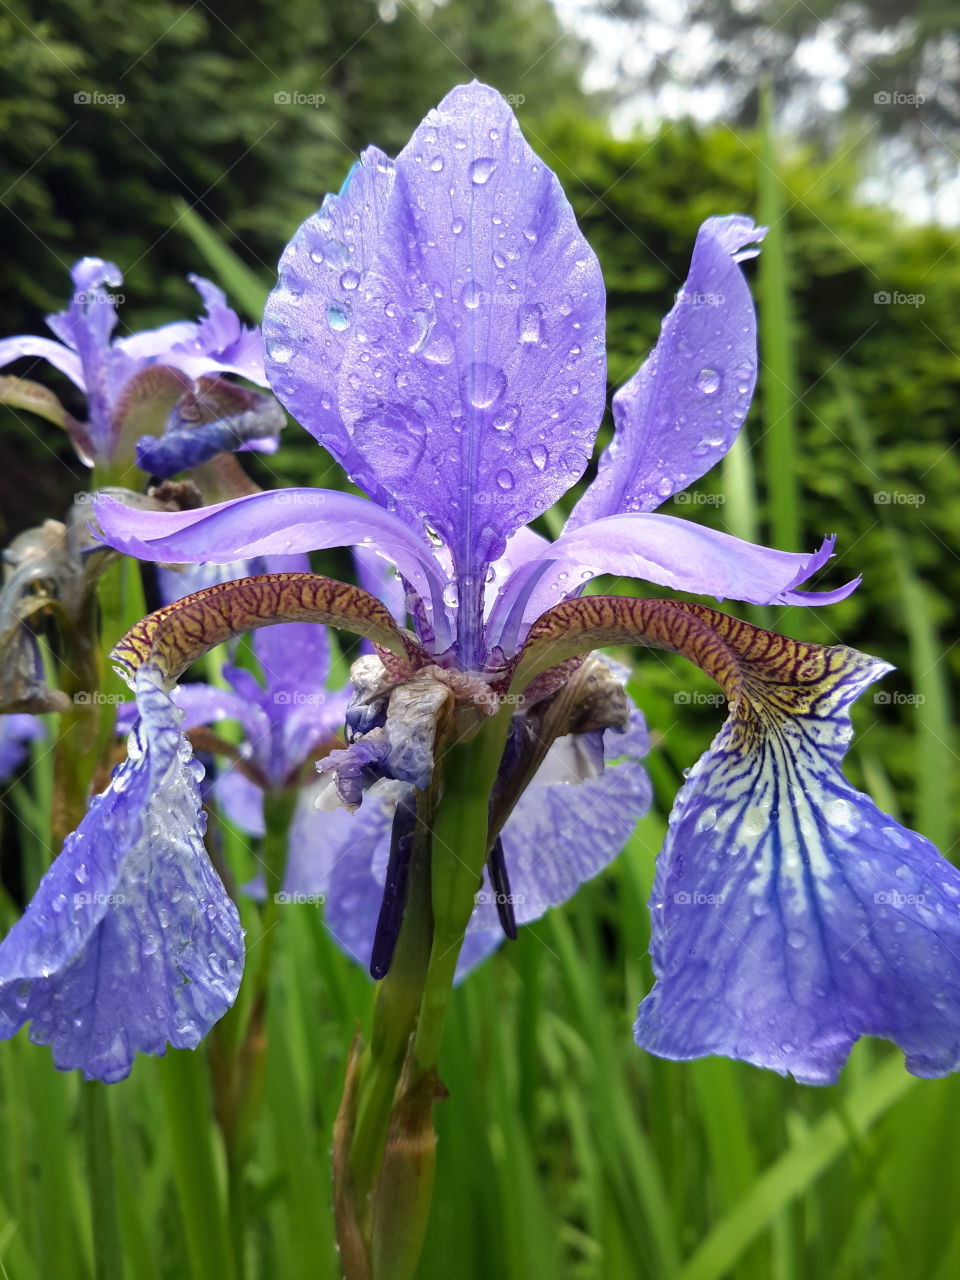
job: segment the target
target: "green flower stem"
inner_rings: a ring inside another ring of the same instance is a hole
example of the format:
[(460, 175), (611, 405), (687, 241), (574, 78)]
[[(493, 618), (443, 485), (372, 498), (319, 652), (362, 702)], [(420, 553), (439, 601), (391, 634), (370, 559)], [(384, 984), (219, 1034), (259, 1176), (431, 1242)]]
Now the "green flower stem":
[(94, 1280), (123, 1280), (123, 1266), (117, 1204), (114, 1192), (116, 1173), (114, 1166), (114, 1151), (110, 1118), (105, 1090), (109, 1087), (96, 1081), (82, 1085), (84, 1134), (87, 1156), (87, 1171), (90, 1194), (94, 1252)]
[(370, 1043), (363, 1053), (358, 1066), (358, 1098), (350, 1160), (350, 1175), (358, 1206), (365, 1203), (379, 1173), (394, 1095), (419, 1010), (429, 960), (432, 919), (430, 888), (432, 792), (420, 798), (409, 876), (410, 889), (402, 926), (389, 974), (379, 986)]
[(489, 805), (507, 736), (512, 710), (506, 702), (500, 712), (473, 738), (450, 748), (443, 762), (443, 799), (438, 811), (433, 840), (432, 894), (434, 934), (413, 1049), (417, 1069), (422, 1073), (437, 1067), (446, 1013), (459, 956), (489, 850)]

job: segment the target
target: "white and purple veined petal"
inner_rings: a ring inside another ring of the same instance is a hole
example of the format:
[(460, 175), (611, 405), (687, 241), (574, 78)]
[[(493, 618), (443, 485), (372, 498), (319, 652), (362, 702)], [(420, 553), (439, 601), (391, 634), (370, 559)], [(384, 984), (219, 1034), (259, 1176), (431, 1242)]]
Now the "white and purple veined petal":
[(960, 1067), (960, 874), (926, 839), (894, 821), (848, 783), (839, 768), (851, 734), (848, 703), (890, 667), (849, 650), (827, 681), (815, 687), (806, 714), (772, 715), (767, 731), (751, 733), (732, 717), (691, 772), (676, 800), (651, 899), (653, 926), (651, 950), (657, 983), (640, 1007), (635, 1037), (642, 1048), (672, 1059), (722, 1054), (781, 1072), (811, 1085), (834, 1082), (855, 1040), (864, 1034), (892, 1040), (904, 1050), (907, 1070), (926, 1078), (944, 1075)]
[(756, 311), (739, 263), (760, 251), (754, 247), (767, 232), (748, 217), (738, 214), (706, 219), (698, 233), (688, 276), (663, 324), (656, 347), (635, 375), (612, 398), (616, 434), (601, 458), (597, 476), (571, 514), (566, 529), (572, 530), (602, 517), (627, 512), (649, 512), (707, 472), (731, 448), (749, 409), (757, 374)]
[(106, 790), (94, 798), (88, 812), (42, 880), (32, 901), (0, 946), (0, 1036), (9, 1037), (29, 1020), (33, 1043), (49, 1044), (59, 1070), (81, 1069), (86, 1078), (112, 1082), (128, 1075), (136, 1053), (164, 1054), (167, 1046), (192, 1049), (235, 1000), (243, 965), (243, 939), (238, 915), (204, 849), (199, 780), (202, 772), (181, 732), (180, 718), (156, 668), (147, 663), (136, 674), (136, 695), (141, 718), (130, 737), (128, 759), (115, 771)]

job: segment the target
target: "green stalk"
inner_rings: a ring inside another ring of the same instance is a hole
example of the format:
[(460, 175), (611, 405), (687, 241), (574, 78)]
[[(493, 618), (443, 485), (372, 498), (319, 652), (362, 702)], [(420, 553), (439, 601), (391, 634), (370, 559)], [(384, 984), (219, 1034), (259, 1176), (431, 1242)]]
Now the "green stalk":
[(186, 1237), (193, 1280), (237, 1280), (229, 1239), (216, 1161), (215, 1132), (210, 1122), (209, 1096), (202, 1057), (194, 1051), (173, 1051), (158, 1065), (169, 1135), (173, 1151), (173, 1174)]
[(93, 1233), (94, 1261), (94, 1280), (124, 1280), (117, 1203), (114, 1193), (114, 1154), (111, 1125), (104, 1085), (97, 1081), (83, 1085), (81, 1111), (83, 1116)]
[(459, 955), (488, 853), (488, 823), (489, 803), (503, 751), (512, 710), (508, 703), (474, 740), (452, 747), (443, 763), (443, 801), (439, 809), (435, 831), (432, 888), (434, 935), (413, 1050), (418, 1068), (422, 1073), (437, 1065), (448, 1003)]

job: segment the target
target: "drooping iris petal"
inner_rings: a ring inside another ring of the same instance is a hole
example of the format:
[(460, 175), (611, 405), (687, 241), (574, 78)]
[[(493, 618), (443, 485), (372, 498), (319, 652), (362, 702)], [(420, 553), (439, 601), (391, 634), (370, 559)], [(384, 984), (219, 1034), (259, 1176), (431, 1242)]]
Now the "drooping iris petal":
[(831, 559), (835, 538), (829, 536), (815, 553), (789, 553), (749, 543), (728, 534), (672, 516), (639, 513), (608, 517), (566, 533), (544, 550), (539, 560), (527, 560), (504, 586), (490, 623), (491, 643), (503, 643), (509, 620), (513, 623), (506, 638), (515, 644), (519, 623), (532, 621), (590, 579), (603, 573), (641, 579), (677, 590), (762, 604), (830, 604), (846, 597), (859, 585), (859, 577), (831, 592), (805, 592), (795, 589)]
[(640, 369), (613, 397), (615, 436), (600, 460), (598, 475), (572, 513), (566, 529), (574, 529), (602, 517), (623, 512), (648, 512), (707, 472), (732, 447), (752, 398), (757, 373), (756, 316), (749, 290), (738, 264), (759, 251), (751, 248), (766, 234), (744, 215), (707, 218), (697, 235), (689, 275), (670, 313), (665, 317), (657, 345)]
[(353, 313), (368, 266), (376, 249), (385, 206), (394, 181), (394, 163), (375, 147), (368, 147), (351, 170), (339, 194), (326, 196), (321, 209), (303, 223), (281, 256), (279, 282), (267, 301), (263, 322), (267, 373), (272, 389), (294, 417), (303, 424), (372, 498), (385, 503), (388, 495), (380, 486), (377, 471), (356, 449), (344, 421), (338, 397), (339, 372), (346, 352), (353, 342)]
[(163, 359), (195, 379), (209, 373), (235, 373), (263, 387), (267, 382), (264, 366), (264, 348), (262, 335), (258, 329), (244, 326), (235, 312), (228, 304), (223, 290), (208, 280), (196, 274), (187, 277), (200, 294), (207, 312), (193, 327), (193, 333), (173, 345)]
[(435, 600), (438, 621), (444, 622), (444, 606), (440, 597), (444, 583), (424, 541), (395, 515), (355, 495), (315, 489), (289, 489), (255, 494), (192, 511), (147, 514), (126, 506), (102, 492), (95, 501), (96, 516), (108, 544), (144, 560), (223, 563), (251, 556), (309, 551), (339, 546), (365, 545), (384, 554), (421, 593), (426, 601)]
[(129, 1074), (135, 1052), (163, 1054), (167, 1045), (192, 1048), (235, 1000), (243, 964), (243, 941), (238, 915), (209, 861), (202, 840), (203, 824), (198, 779), (202, 773), (181, 733), (179, 718), (157, 668), (147, 663), (137, 672), (136, 691), (141, 720), (130, 739), (128, 759), (116, 770), (106, 791), (94, 799), (79, 828), (69, 837), (24, 914), (0, 945), (0, 1036), (9, 1037), (30, 1020), (32, 1041), (50, 1045), (58, 1069), (82, 1069), (86, 1078), (112, 1082)]
[(123, 635), (109, 655), (117, 671), (128, 679), (147, 661), (159, 665), (168, 680), (175, 680), (191, 663), (217, 645), (239, 635), (282, 622), (309, 622), (335, 626), (373, 639), (404, 661), (409, 655), (421, 666), (427, 657), (415, 642), (399, 630), (383, 605), (358, 588), (319, 575), (299, 573), (276, 573), (217, 584), (153, 612)]
[(890, 669), (887, 664), (842, 646), (826, 647), (789, 640), (697, 604), (591, 596), (554, 607), (534, 624), (516, 668), (511, 689), (519, 693), (538, 672), (596, 645), (630, 642), (683, 654), (718, 681), (729, 702), (729, 719), (678, 795), (654, 887), (652, 956), (657, 985), (641, 1006), (636, 1032), (642, 1048), (679, 1060), (718, 1052), (794, 1075), (805, 1083), (833, 1082), (854, 1041), (861, 1035), (882, 1035), (904, 1048), (908, 1069), (925, 1077), (945, 1074), (960, 1065), (960, 874), (928, 841), (883, 814), (843, 778), (841, 763), (852, 733), (848, 707), (867, 685)]
[(585, 470), (602, 412), (605, 388), (604, 293), (601, 272), (556, 178), (528, 146), (507, 103), (494, 90), (476, 83), (456, 88), (424, 119), (399, 157), (375, 252), (355, 305), (339, 382), (340, 409), (355, 448), (412, 521), (428, 520), (452, 549), (459, 576), (481, 582), (485, 566), (500, 555), (507, 537), (558, 499)]
[[(847, 707), (866, 685), (890, 668), (849, 650), (818, 677), (809, 659), (796, 671), (811, 704), (803, 713), (758, 705), (767, 714), (748, 725), (742, 712), (734, 712), (677, 797), (654, 888), (652, 953), (657, 984), (641, 1006), (635, 1033), (640, 1046), (673, 1059), (723, 1053), (817, 1084), (834, 1082), (855, 1040), (864, 1034), (885, 1037), (904, 1049), (907, 1070), (924, 1077), (941, 1076), (960, 1066), (960, 873), (923, 837), (901, 826), (850, 786), (839, 769), (851, 732)], [(783, 661), (791, 661), (791, 642), (785, 642)]]

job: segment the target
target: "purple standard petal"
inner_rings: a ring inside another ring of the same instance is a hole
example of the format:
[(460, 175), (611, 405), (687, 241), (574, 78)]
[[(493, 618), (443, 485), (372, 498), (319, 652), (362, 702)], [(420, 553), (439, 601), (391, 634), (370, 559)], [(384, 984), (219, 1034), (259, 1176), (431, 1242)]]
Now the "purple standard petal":
[(756, 316), (749, 290), (738, 263), (760, 251), (752, 247), (767, 231), (742, 214), (706, 219), (698, 233), (688, 277), (664, 323), (656, 347), (638, 371), (613, 397), (615, 435), (600, 461), (598, 475), (572, 513), (566, 528), (574, 529), (602, 517), (621, 512), (648, 512), (707, 472), (731, 447), (745, 418), (752, 396), (757, 373)]
[(198, 777), (201, 773), (180, 730), (179, 717), (155, 667), (145, 663), (136, 676), (136, 693), (142, 719), (130, 739), (128, 759), (116, 770), (106, 791), (93, 799), (89, 811), (43, 879), (24, 915), (0, 945), (0, 1036), (10, 1037), (29, 1019), (34, 1043), (51, 1045), (55, 1064), (61, 1070), (82, 1069), (86, 1078), (113, 1082), (128, 1075), (136, 1052), (163, 1054), (167, 1045), (193, 1048), (235, 1000), (243, 964), (243, 941), (238, 915), (205, 853)]
[[(532, 784), (525, 790), (503, 830), (502, 838), (514, 914), (518, 924), (529, 923), (573, 896), (581, 884), (603, 871), (622, 850), (640, 817), (648, 810), (652, 796), (650, 781), (640, 761), (649, 749), (649, 735), (641, 712), (632, 710), (628, 729), (623, 735), (609, 730), (588, 735), (562, 737), (553, 744)], [(456, 971), (460, 980), (503, 939), (493, 889), (486, 872)], [(601, 739), (599, 772), (590, 766), (590, 745), (584, 738)]]
[(110, 356), (110, 338), (117, 321), (115, 289), (123, 285), (123, 276), (115, 264), (96, 258), (82, 258), (71, 270), (75, 290), (67, 311), (46, 317), (48, 325), (58, 338), (76, 351), (81, 359), (92, 443), (98, 451), (105, 446), (109, 438), (112, 408), (121, 388), (126, 361), (111, 361)]
[(354, 306), (377, 243), (386, 202), (394, 182), (394, 163), (378, 150), (370, 146), (352, 168), (339, 194), (326, 196), (320, 210), (303, 222), (280, 260), (279, 281), (267, 301), (263, 321), (266, 372), (274, 392), (296, 419), (302, 423), (371, 497), (385, 503), (388, 496), (379, 485), (376, 469), (356, 450), (342, 418), (338, 395), (339, 370), (354, 337), (350, 332)]
[(604, 573), (639, 579), (681, 591), (760, 604), (823, 605), (843, 599), (859, 586), (859, 577), (830, 592), (806, 592), (795, 589), (825, 565), (833, 554), (835, 537), (827, 537), (815, 553), (789, 553), (752, 544), (725, 533), (673, 516), (639, 513), (607, 517), (564, 534), (537, 559), (524, 562), (503, 587), (488, 627), (490, 642), (510, 651), (515, 648), (523, 626), (537, 618), (550, 607), (577, 592), (590, 579)]
[(95, 498), (96, 516), (108, 544), (144, 560), (197, 563), (224, 563), (246, 557), (301, 552), (340, 546), (364, 545), (388, 558), (434, 608), (439, 622), (446, 618), (442, 597), (444, 579), (426, 545), (399, 517), (356, 495), (316, 489), (287, 489), (256, 494), (191, 511), (166, 513), (140, 511), (124, 505), (105, 491)]
[(761, 716), (736, 709), (685, 784), (674, 807), (654, 886), (652, 953), (657, 984), (641, 1005), (635, 1034), (641, 1047), (675, 1060), (720, 1053), (792, 1075), (805, 1084), (833, 1083), (856, 1038), (866, 1034), (891, 1039), (905, 1051), (907, 1070), (926, 1078), (945, 1074), (960, 1066), (960, 874), (923, 837), (899, 825), (848, 784), (839, 768), (852, 732), (848, 704), (889, 666), (848, 649), (824, 650), (779, 640), (778, 678), (795, 680), (793, 714), (781, 695), (766, 701), (759, 685), (749, 695), (767, 708)]
[(339, 378), (339, 406), (353, 443), (385, 489), (417, 524), (424, 518), (450, 546), (461, 585), (461, 631), (472, 632), (485, 568), (503, 552), (506, 537), (554, 503), (584, 473), (602, 412), (605, 392), (604, 293), (601, 272), (556, 178), (528, 146), (508, 105), (496, 91), (476, 83), (455, 89), (425, 118), (396, 162), (396, 180), (388, 200), (375, 257), (358, 292)]

